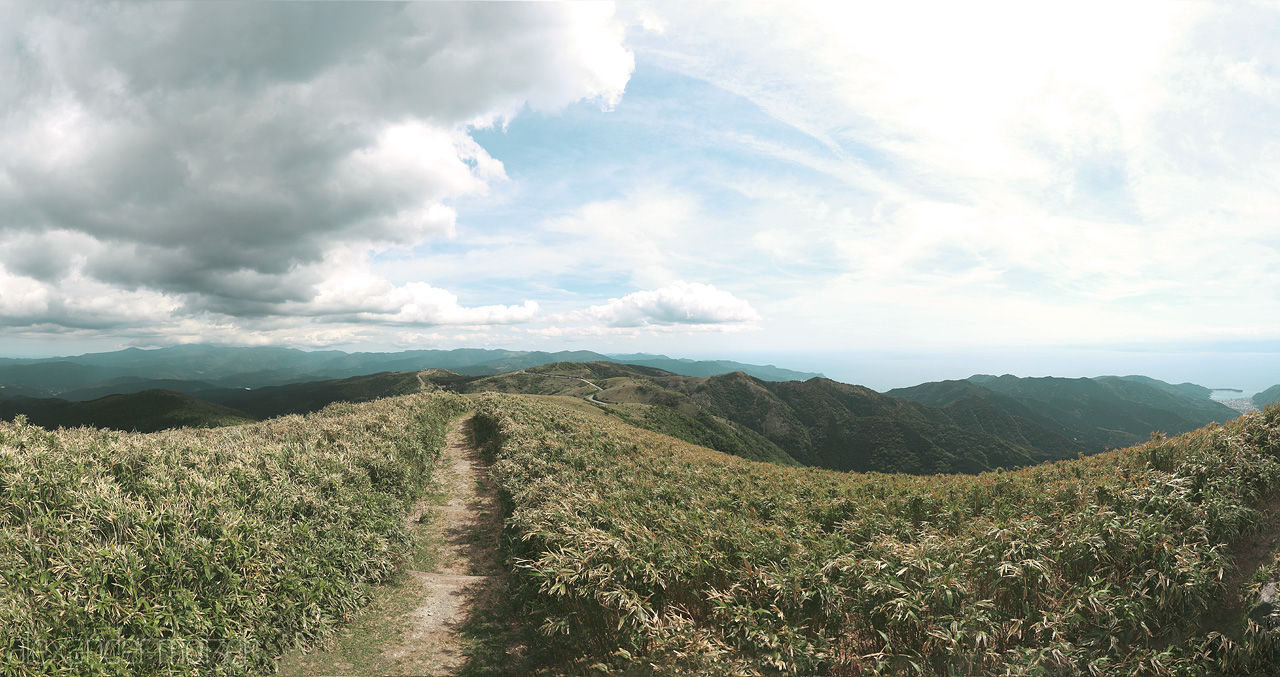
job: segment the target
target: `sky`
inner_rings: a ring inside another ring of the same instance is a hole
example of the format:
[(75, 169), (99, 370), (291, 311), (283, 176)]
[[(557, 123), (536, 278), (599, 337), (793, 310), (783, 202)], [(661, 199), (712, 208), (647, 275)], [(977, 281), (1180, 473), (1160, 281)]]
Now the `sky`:
[(0, 2), (0, 355), (29, 356), (199, 343), (363, 350), (489, 347), (743, 359), (814, 371), (881, 389), (981, 372), (1073, 376), (1126, 373), (1261, 390), (1280, 376), (1280, 6), (1239, 2), (1013, 3), (627, 3), (53, 2)]

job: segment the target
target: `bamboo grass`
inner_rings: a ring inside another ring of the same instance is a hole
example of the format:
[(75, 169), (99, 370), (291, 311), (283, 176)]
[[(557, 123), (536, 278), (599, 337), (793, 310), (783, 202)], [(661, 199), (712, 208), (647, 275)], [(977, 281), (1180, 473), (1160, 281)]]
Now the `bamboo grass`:
[(461, 396), (425, 393), (357, 405), (335, 405), (308, 417), (290, 416), (252, 425), (211, 430), (186, 429), (143, 435), (84, 429), (49, 432), (19, 420), (0, 426), (0, 675), (243, 675), (271, 673), (281, 652), (324, 636), (368, 601), (368, 586), (390, 576), (408, 540), (404, 518), (409, 506), (426, 490), (449, 420), (469, 406)]
[(1158, 437), (1139, 447), (1010, 472), (926, 477), (840, 473), (748, 462), (606, 420), (520, 397), (489, 395), (478, 400), (478, 428), (496, 459), (494, 474), (510, 512), (507, 525), (516, 609), (529, 620), (528, 646), (544, 674), (834, 675), (1167, 675), (1270, 674), (1280, 656), (1275, 635), (1251, 624), (1238, 642), (1200, 624), (1226, 594), (1224, 583), (1234, 569), (1228, 546), (1258, 528), (1258, 503), (1280, 487), (1280, 407), (1172, 439)]

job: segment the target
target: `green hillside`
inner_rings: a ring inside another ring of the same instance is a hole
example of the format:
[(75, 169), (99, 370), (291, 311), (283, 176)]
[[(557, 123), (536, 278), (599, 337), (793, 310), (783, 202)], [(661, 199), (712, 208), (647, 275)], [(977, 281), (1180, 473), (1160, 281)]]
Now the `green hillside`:
[(173, 379), (146, 379), (134, 377), (119, 377), (91, 387), (60, 392), (57, 398), (72, 401), (88, 401), (114, 394), (131, 394), (149, 390), (168, 390), (198, 397), (202, 392), (218, 389), (212, 384), (204, 381)]
[(742, 374), (729, 374), (694, 382), (686, 380), (679, 383), (695, 401), (719, 415), (759, 432), (805, 465), (840, 470), (924, 473), (971, 472), (1030, 464), (1046, 460), (1048, 456), (1032, 449), (1018, 447), (989, 434), (961, 429), (942, 411), (859, 387), (817, 378), (802, 382), (765, 383)]
[(712, 449), (723, 451), (748, 460), (773, 463), (790, 466), (797, 466), (802, 464), (769, 440), (755, 431), (714, 415), (703, 409), (699, 409), (691, 416), (677, 408), (662, 406), (650, 406), (639, 416), (628, 415), (623, 412), (611, 412), (627, 423)]
[(1172, 384), (1149, 377), (1138, 375), (1130, 375), (1121, 377), (1108, 376), (1100, 377), (1094, 380), (1119, 379), (1141, 383), (1148, 386), (1171, 393), (1196, 401), (1207, 400), (1211, 397), (1213, 390), (1209, 388), (1188, 382), (1177, 384)]
[(978, 472), (997, 467), (1016, 467), (1045, 461), (1053, 456), (979, 430), (970, 430), (956, 424), (946, 412), (905, 400), (881, 395), (868, 389), (818, 378), (803, 382), (768, 382), (740, 373), (701, 378), (676, 375), (656, 368), (595, 362), (554, 364), (476, 380), (456, 386), (464, 393), (497, 392), (594, 397), (609, 413), (629, 423), (744, 458), (841, 470), (925, 473)]
[(0, 419), (11, 420), (18, 415), (23, 415), (30, 423), (48, 428), (84, 426), (145, 433), (174, 428), (210, 428), (254, 422), (253, 417), (241, 411), (204, 401), (185, 394), (164, 390), (148, 390), (142, 392), (124, 395), (113, 395), (86, 402), (70, 402), (58, 399), (0, 401)]
[(1232, 420), (1240, 413), (1208, 398), (1209, 390), (1192, 384), (1172, 385), (1146, 377), (1052, 378), (1027, 378), (979, 375), (962, 381), (942, 381), (891, 390), (887, 394), (946, 409), (966, 408), (974, 411), (975, 418), (961, 421), (966, 427), (991, 431), (991, 426), (1001, 426), (1009, 432), (1000, 436), (1008, 441), (1022, 440), (1060, 459), (1080, 452), (1089, 453), (1135, 445), (1149, 438), (1154, 431), (1177, 435), (1212, 423)]
[(343, 379), (309, 382), (253, 389), (228, 389), (201, 392), (197, 396), (242, 411), (262, 419), (289, 414), (303, 414), (317, 411), (334, 402), (364, 402), (380, 398), (414, 393), (420, 390), (421, 384), (415, 372), (391, 372)]
[(1268, 405), (1280, 402), (1280, 385), (1275, 385), (1262, 392), (1256, 394), (1252, 397), (1252, 401), (1255, 406), (1262, 408)]
[(1090, 379), (1102, 385), (1123, 400), (1145, 404), (1174, 413), (1186, 420), (1190, 427), (1185, 430), (1169, 429), (1168, 433), (1179, 433), (1213, 423), (1225, 422), (1239, 415), (1237, 411), (1219, 402), (1210, 399), (1211, 390), (1192, 384), (1173, 385), (1145, 377), (1108, 377)]
[(1267, 630), (1244, 617), (1262, 582), (1280, 575), (1273, 530), (1280, 516), (1260, 513), (1280, 488), (1280, 409), (1274, 408), (1176, 438), (1155, 440), (1137, 447), (1010, 472), (938, 476), (853, 474), (752, 463), (626, 426), (604, 413), (593, 415), (518, 396), (485, 394), (478, 402), (478, 426), (496, 460), (494, 476), (509, 502), (505, 546), (513, 569), (506, 606), (495, 613), (522, 623), (524, 649), (540, 674), (827, 675), (1269, 675), (1280, 658), (1280, 630)]

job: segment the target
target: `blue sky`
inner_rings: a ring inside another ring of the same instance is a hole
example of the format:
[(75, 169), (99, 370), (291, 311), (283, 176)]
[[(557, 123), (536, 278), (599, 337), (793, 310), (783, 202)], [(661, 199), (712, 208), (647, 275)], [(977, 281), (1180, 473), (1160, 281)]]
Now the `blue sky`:
[(56, 354), (191, 342), (375, 349), (486, 347), (644, 352), (776, 362), (882, 388), (982, 371), (1068, 375), (1142, 371), (1167, 380), (1278, 381), (1280, 273), (1277, 10), (1245, 3), (770, 3), (14, 3), (0, 12), (0, 241), (0, 354)]

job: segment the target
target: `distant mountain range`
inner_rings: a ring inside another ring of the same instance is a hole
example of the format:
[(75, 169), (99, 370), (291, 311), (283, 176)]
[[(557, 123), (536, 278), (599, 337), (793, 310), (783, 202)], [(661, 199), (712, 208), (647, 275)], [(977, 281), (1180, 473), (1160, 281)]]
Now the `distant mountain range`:
[[(921, 473), (974, 472), (1027, 465), (1141, 443), (1154, 432), (1177, 434), (1237, 417), (1238, 412), (1210, 398), (1212, 390), (1191, 383), (1171, 384), (1139, 375), (1072, 379), (977, 375), (964, 380), (933, 382), (882, 393), (805, 373), (726, 361), (694, 361), (644, 354), (606, 356), (588, 351), (554, 353), (475, 349), (392, 353), (307, 352), (287, 349), (182, 346), (159, 350), (132, 350), (44, 360), (0, 360), (0, 416), (26, 415), (33, 423), (51, 427), (87, 425), (145, 432), (167, 427), (224, 425), (316, 410), (336, 401), (360, 401), (413, 392), (427, 386), (469, 393), (488, 391), (575, 397), (632, 423), (708, 447), (755, 460), (841, 470)], [(1258, 407), (1280, 399), (1279, 386), (1253, 396)]]
[(471, 376), (491, 375), (557, 362), (622, 361), (658, 367), (674, 373), (701, 376), (740, 371), (765, 380), (791, 380), (811, 378), (820, 374), (726, 361), (694, 361), (644, 354), (609, 356), (587, 351), (540, 352), (487, 349), (423, 350), (388, 353), (349, 353), (338, 351), (306, 351), (275, 347), (226, 347), (202, 345), (187, 345), (151, 350), (132, 348), (113, 352), (40, 359), (0, 358), (0, 399), (61, 397), (70, 400), (89, 400), (109, 394), (127, 394), (158, 388), (187, 393), (216, 388), (257, 388), (303, 382), (347, 378), (391, 371), (411, 371), (440, 368)]

